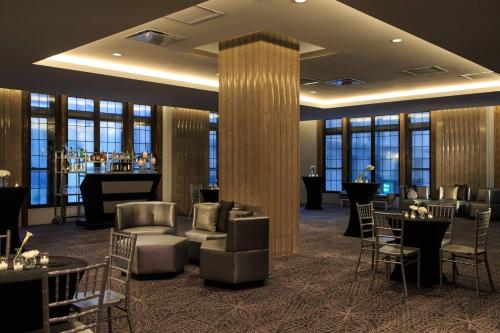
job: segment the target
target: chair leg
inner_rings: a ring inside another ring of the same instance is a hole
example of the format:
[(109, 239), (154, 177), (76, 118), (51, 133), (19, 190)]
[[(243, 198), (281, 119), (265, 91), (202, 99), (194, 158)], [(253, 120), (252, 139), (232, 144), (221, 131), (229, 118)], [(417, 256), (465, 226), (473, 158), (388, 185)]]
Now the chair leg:
[(191, 217), (193, 212), (194, 207), (192, 204), (190, 210), (188, 217)]
[(491, 275), (488, 259), (487, 252), (485, 252), (484, 255), (484, 261), (487, 273), (487, 274), (489, 281), (491, 289), (494, 291), (495, 289)]
[(131, 322), (130, 313), (128, 308), (127, 306), (127, 311), (126, 315), (129, 331), (131, 333), (133, 333), (132, 323)]
[(439, 267), (439, 272), (440, 286), (444, 285), (443, 284), (443, 253), (441, 248), (439, 251), (439, 262), (440, 260)]
[(421, 280), (420, 282), (421, 276), (420, 278), (421, 274), (420, 257), (420, 252), (418, 252), (417, 257), (417, 287), (420, 288), (420, 286)]
[(404, 290), (405, 296), (408, 296), (406, 280), (405, 270), (405, 266), (403, 257), (400, 257), (400, 261), (402, 274)]
[(456, 258), (455, 254), (451, 254), (452, 262), (453, 260), (452, 265), (452, 283), (455, 284), (456, 282), (456, 261), (455, 263)]
[(107, 318), (108, 332), (111, 333), (112, 331), (112, 309), (109, 305), (107, 308)]
[(477, 256), (476, 254), (475, 259), (475, 263), (474, 261), (475, 267), (475, 274), (476, 290), (477, 296), (480, 296), (479, 285), (479, 268)]
[(357, 262), (355, 273), (356, 278), (357, 276), (358, 270), (360, 265), (361, 259), (363, 252), (364, 249), (362, 244), (361, 247)]
[(375, 251), (375, 246), (376, 245), (372, 244), (372, 248), (371, 251), (372, 249), (371, 253), (372, 251), (371, 260), (371, 269), (372, 271), (374, 267)]
[(378, 266), (378, 261), (379, 263), (378, 256), (378, 252), (375, 256), (375, 266), (372, 272), (372, 275), (370, 284), (369, 289), (371, 290), (372, 288), (375, 276)]

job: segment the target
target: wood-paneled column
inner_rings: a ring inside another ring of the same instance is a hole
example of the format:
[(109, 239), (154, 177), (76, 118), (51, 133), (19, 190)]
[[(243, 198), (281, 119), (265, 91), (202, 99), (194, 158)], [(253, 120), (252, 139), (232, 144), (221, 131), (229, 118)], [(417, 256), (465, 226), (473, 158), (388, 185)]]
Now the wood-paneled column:
[(270, 217), (270, 255), (284, 255), (298, 252), (299, 246), (299, 127), (299, 46), (297, 40), (265, 32), (258, 32), (250, 35), (220, 42), (219, 63), (220, 82), (219, 99), (219, 131), (220, 143), (219, 158), (221, 198), (225, 200), (232, 200), (251, 207)]
[(22, 184), (22, 124), (22, 92), (19, 90), (5, 89), (0, 88), (0, 169), (8, 170), (11, 174), (9, 181), (9, 185)]

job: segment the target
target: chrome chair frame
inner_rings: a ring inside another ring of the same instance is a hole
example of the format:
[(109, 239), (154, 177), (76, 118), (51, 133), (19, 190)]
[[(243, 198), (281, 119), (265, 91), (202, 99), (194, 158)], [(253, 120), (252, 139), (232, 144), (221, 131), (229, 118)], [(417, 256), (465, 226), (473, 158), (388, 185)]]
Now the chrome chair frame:
[[(405, 296), (408, 296), (405, 270), (405, 266), (415, 263), (417, 264), (417, 287), (420, 287), (420, 248), (404, 247), (404, 227), (405, 221), (401, 214), (374, 212), (374, 230), (376, 242), (375, 263), (370, 284), (370, 291), (372, 288), (379, 262), (385, 263), (386, 267), (391, 264), (401, 265), (403, 284)], [(416, 255), (416, 259), (408, 258)], [(392, 237), (394, 241), (389, 240)]]
[[(76, 320), (81, 317), (95, 314), (96, 318), (95, 322), (87, 324), (77, 321), (78, 325), (64, 331), (58, 330), (61, 333), (65, 332), (70, 333), (77, 332), (89, 329), (95, 329), (96, 333), (100, 332), (101, 315), (103, 307), (103, 301), (109, 269), (110, 258), (106, 257), (104, 263), (84, 267), (59, 271), (49, 272), (46, 268), (42, 269), (42, 301), (43, 323), (43, 333), (50, 333), (52, 324), (63, 324), (69, 321)], [(91, 300), (96, 300), (96, 306), (90, 308), (84, 311), (71, 313), (65, 316), (57, 317), (50, 317), (50, 310), (57, 307), (74, 305), (76, 303)], [(55, 301), (50, 304), (49, 295), (49, 279), (55, 279)], [(59, 285), (61, 276), (65, 276), (65, 282), (64, 299), (60, 299), (60, 294)], [(72, 279), (75, 283), (75, 294), (70, 294), (71, 286), (70, 282)], [(83, 285), (84, 291), (79, 290)], [(72, 274), (78, 278), (71, 278)]]
[[(475, 241), (473, 247), (465, 245), (451, 245), (445, 246), (440, 249), (440, 284), (443, 285), (443, 262), (448, 262), (452, 263), (452, 282), (455, 283), (456, 279), (455, 273), (457, 264), (472, 266), (475, 268), (475, 274), (476, 290), (477, 296), (480, 296), (479, 281), (479, 264), (484, 263), (491, 289), (495, 290), (488, 262), (487, 237), (491, 215), (491, 207), (486, 211), (480, 212), (476, 210), (475, 231)], [(452, 259), (447, 259), (443, 258), (443, 254), (449, 253)]]
[(453, 239), (453, 226), (455, 214), (455, 206), (429, 204), (427, 208), (428, 208), (429, 213), (433, 214), (433, 218), (439, 218), (440, 220), (444, 220), (450, 222), (450, 224), (443, 238), (442, 245), (447, 245), (452, 243)]
[(190, 188), (191, 206), (190, 211), (188, 217), (191, 217), (193, 213), (194, 209), (194, 205), (202, 202), (202, 196), (201, 191), (204, 185), (200, 184), (190, 184)]
[(2, 242), (2, 239), (5, 239), (5, 256), (9, 256), (10, 255), (11, 245), (11, 231), (9, 230), (8, 229), (5, 235), (0, 235), (0, 246)]
[(358, 215), (358, 219), (360, 227), (360, 252), (359, 254), (355, 272), (355, 276), (357, 276), (363, 253), (364, 252), (371, 252), (371, 271), (374, 267), (375, 253), (376, 240), (374, 236), (374, 224), (373, 213), (374, 211), (373, 204), (372, 202), (368, 204), (362, 204), (356, 203), (356, 207)]

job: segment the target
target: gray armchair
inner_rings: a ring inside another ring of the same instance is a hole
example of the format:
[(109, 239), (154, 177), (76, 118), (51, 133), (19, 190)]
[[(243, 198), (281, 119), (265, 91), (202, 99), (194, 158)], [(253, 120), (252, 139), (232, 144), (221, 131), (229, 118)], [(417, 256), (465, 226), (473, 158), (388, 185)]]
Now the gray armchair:
[(120, 231), (140, 235), (163, 235), (167, 234), (176, 235), (176, 203), (148, 201), (150, 202), (133, 202), (116, 205), (115, 212), (115, 228)]
[(470, 202), (469, 217), (475, 217), (477, 211), (485, 211), (491, 208), (491, 219), (496, 221), (500, 219), (500, 188), (493, 188), (489, 189), (478, 189), (478, 191), (474, 201)]
[(229, 220), (227, 238), (225, 239), (208, 240), (203, 243), (201, 247), (200, 258), (200, 277), (207, 282), (216, 282), (234, 285), (239, 285), (244, 283), (263, 282), (269, 277), (269, 217), (245, 217)]

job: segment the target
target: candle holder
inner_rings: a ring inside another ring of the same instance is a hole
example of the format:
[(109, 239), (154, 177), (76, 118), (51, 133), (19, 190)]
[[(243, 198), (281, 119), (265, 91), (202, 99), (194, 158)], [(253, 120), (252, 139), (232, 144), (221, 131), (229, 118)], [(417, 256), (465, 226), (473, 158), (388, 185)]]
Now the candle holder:
[(0, 271), (5, 270), (9, 269), (8, 268), (8, 258), (6, 257), (0, 257)]
[(13, 261), (13, 265), (14, 271), (22, 271), (24, 268), (24, 258), (22, 257), (15, 257)]
[(404, 218), (409, 218), (409, 214), (408, 211), (403, 211), (403, 214)]
[(416, 217), (416, 216), (415, 212), (412, 211), (410, 215), (411, 220), (412, 219), (415, 219)]
[(45, 266), (47, 266), (49, 263), (49, 252), (42, 252), (40, 256), (40, 265)]

